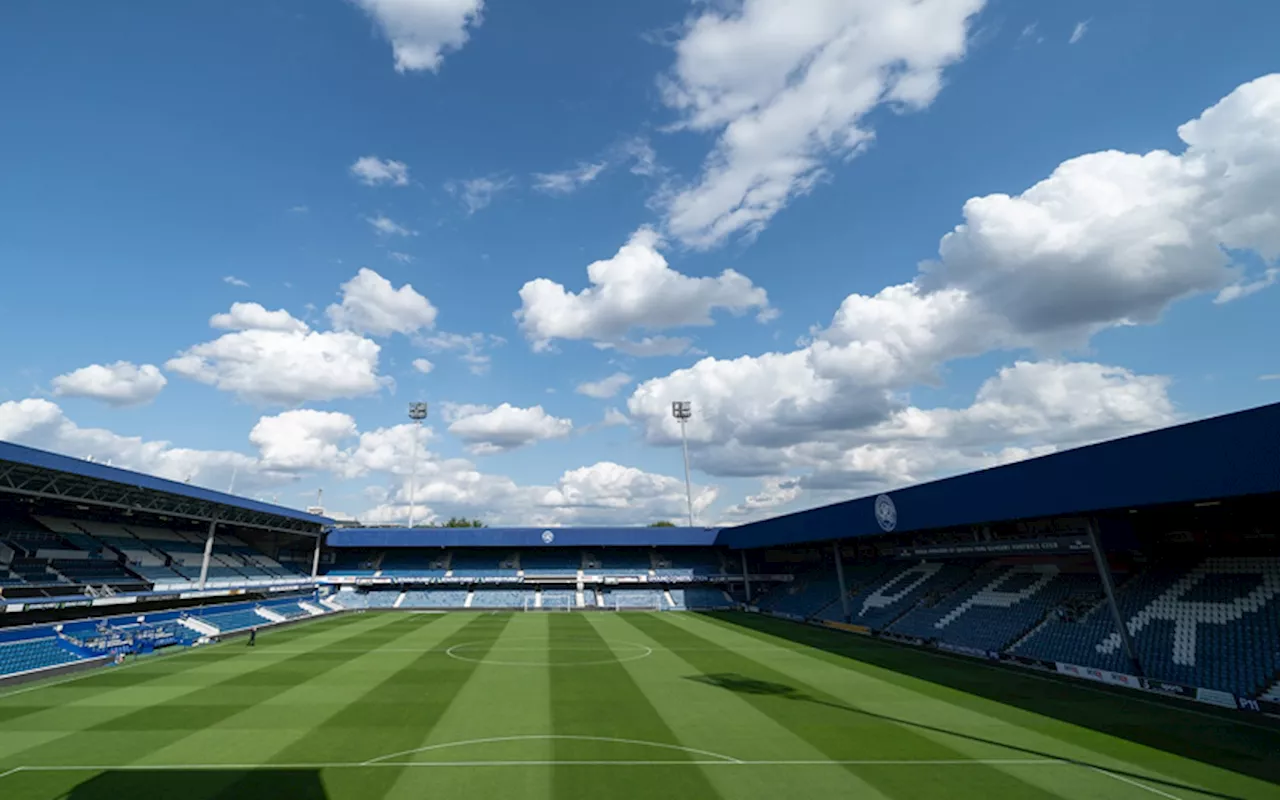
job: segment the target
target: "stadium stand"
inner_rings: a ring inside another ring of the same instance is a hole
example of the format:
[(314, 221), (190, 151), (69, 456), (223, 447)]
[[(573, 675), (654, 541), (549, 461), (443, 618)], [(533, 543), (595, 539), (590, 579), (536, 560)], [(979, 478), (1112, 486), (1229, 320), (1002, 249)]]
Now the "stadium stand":
[(576, 591), (571, 589), (543, 589), (541, 592), (541, 607), (559, 609), (567, 607), (577, 607), (576, 597)]
[(251, 608), (242, 610), (210, 612), (193, 615), (200, 621), (212, 625), (222, 633), (226, 633), (251, 628), (265, 626), (269, 622)]
[[(1280, 557), (1212, 557), (1194, 564), (1162, 564), (1151, 567), (1121, 587), (1116, 598), (1146, 675), (1151, 678), (1253, 697), (1266, 690), (1280, 670), (1280, 601)], [(1118, 672), (1130, 671), (1106, 607), (1100, 605), (1078, 621), (1050, 620), (1012, 649), (1015, 654)]]
[(623, 608), (653, 609), (667, 607), (660, 590), (650, 589), (605, 589), (605, 605), (610, 608)]
[(757, 598), (756, 604), (764, 610), (783, 615), (804, 618), (814, 617), (821, 611), (839, 600), (840, 591), (835, 575), (821, 572), (810, 572), (798, 575), (793, 583), (779, 585), (769, 592)]
[(534, 593), (533, 589), (523, 590), (494, 589), (477, 589), (474, 593), (470, 608), (522, 608), (527, 597), (532, 603)]
[(351, 550), (335, 550), (332, 562), (326, 565), (325, 572), (330, 575), (340, 575), (358, 577), (372, 577), (378, 570), (378, 563), (381, 555), (381, 551)]
[(693, 587), (682, 589), (670, 589), (670, 594), (676, 602), (676, 608), (701, 609), (727, 609), (734, 608), (737, 604), (722, 589), (714, 588)]
[(370, 591), (366, 593), (359, 593), (364, 595), (365, 603), (364, 607), (373, 609), (380, 608), (391, 608), (396, 602), (402, 592), (394, 590), (382, 590)]
[(0, 643), (0, 676), (10, 676), (35, 670), (72, 663), (83, 659), (83, 657), (63, 647), (55, 635), (37, 639)]
[(1103, 590), (1097, 575), (1088, 573), (1064, 574), (1057, 564), (1045, 563), (1009, 566), (993, 563), (979, 570), (967, 581), (951, 593), (932, 602), (926, 599), (886, 629), (893, 633), (985, 651), (1001, 651), (1042, 622), (1050, 611), (1079, 596), (1097, 596)]
[(468, 594), (468, 590), (446, 589), (427, 589), (425, 590), (412, 590), (405, 592), (404, 598), (399, 607), (404, 608), (463, 608)]
[[(495, 575), (507, 570), (499, 570), (499, 555), (491, 551), (487, 552), (482, 550), (460, 550), (453, 553), (451, 573), (456, 577), (482, 577)], [(514, 567), (509, 571), (514, 573)]]
[(447, 553), (443, 553), (438, 549), (433, 550), (417, 549), (386, 550), (377, 564), (381, 575), (393, 577), (442, 577), (446, 575), (449, 558)]
[(656, 575), (662, 576), (679, 577), (725, 575), (725, 566), (719, 553), (701, 550), (689, 553), (665, 551), (661, 553), (653, 552), (652, 567)]
[(590, 575), (623, 574), (647, 574), (652, 567), (650, 551), (646, 549), (615, 548), (589, 552), (584, 555), (584, 573)]
[(576, 576), (581, 566), (582, 558), (580, 552), (575, 550), (541, 550), (537, 551), (521, 551), (520, 558), (521, 567), (526, 576), (530, 575), (551, 576)]

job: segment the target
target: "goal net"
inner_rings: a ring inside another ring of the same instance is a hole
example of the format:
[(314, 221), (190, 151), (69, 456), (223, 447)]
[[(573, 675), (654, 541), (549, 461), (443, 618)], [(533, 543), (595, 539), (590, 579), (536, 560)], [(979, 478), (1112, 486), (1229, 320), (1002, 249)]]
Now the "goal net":
[(526, 596), (523, 601), (523, 611), (532, 611), (565, 612), (574, 610), (575, 604), (574, 596), (543, 596), (540, 607), (535, 596)]
[(657, 592), (615, 592), (613, 599), (613, 611), (660, 611), (665, 610), (661, 594)]

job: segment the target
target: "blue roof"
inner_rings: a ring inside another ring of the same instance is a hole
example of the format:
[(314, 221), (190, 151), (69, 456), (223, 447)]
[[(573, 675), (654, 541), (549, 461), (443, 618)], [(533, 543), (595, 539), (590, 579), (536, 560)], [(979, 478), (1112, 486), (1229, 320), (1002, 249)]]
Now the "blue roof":
[[(1280, 403), (1087, 446), (1011, 464), (783, 516), (724, 530), (720, 542), (734, 548), (749, 548), (955, 527), (1009, 520), (1090, 514), (1160, 504), (1193, 502), (1280, 492)], [(877, 502), (885, 513), (877, 516)]]
[[(41, 450), (0, 440), (0, 462), (6, 461), (94, 480), (110, 482), (148, 491), (173, 495), (241, 510), (254, 512), (322, 526), (333, 525), (333, 520), (282, 506), (266, 503), (133, 471)], [(80, 502), (93, 502), (87, 499)]]
[(709, 546), (716, 543), (718, 529), (678, 527), (585, 527), (575, 528), (339, 528), (327, 535), (326, 544), (331, 547), (505, 547), (509, 548), (647, 546)]

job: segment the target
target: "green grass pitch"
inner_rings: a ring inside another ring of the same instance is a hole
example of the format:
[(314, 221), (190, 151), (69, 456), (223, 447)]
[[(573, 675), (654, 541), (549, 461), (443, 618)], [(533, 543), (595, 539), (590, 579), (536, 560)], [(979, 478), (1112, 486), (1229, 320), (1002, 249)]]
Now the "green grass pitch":
[(751, 615), (672, 613), (448, 613), (369, 612), (327, 618), (264, 633), (252, 649), (241, 639), (0, 692), (0, 798), (130, 799), (135, 798), (429, 798), (799, 798), (1116, 799), (1280, 798), (1280, 734), (1261, 717), (1250, 720), (888, 644), (865, 638)]

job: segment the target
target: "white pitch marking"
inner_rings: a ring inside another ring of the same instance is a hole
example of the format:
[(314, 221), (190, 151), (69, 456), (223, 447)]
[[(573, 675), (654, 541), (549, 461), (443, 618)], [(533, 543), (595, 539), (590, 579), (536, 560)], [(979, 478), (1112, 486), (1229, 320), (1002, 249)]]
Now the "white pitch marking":
[(16, 767), (0, 775), (4, 777), (19, 772), (130, 771), (251, 770), (354, 769), (404, 767), (501, 767), (546, 766), (721, 766), (743, 767), (764, 766), (778, 767), (807, 766), (1009, 766), (1017, 765), (1038, 766), (1058, 765), (1075, 766), (1072, 762), (1056, 759), (963, 759), (941, 760), (757, 760), (751, 761), (727, 760), (720, 757), (715, 760), (514, 760), (492, 761), (392, 761), (358, 762), (272, 763), (240, 764), (235, 763), (189, 764), (63, 765), (27, 765)]
[(1129, 778), (1098, 767), (1089, 767), (1093, 770), (1114, 779), (1147, 791), (1171, 800), (1181, 800), (1181, 798), (1154, 787), (1149, 786)]
[(641, 746), (682, 751), (715, 758), (727, 763), (744, 763), (730, 756), (704, 750), (672, 744), (608, 737), (581, 735), (549, 735), (521, 735), (476, 739), (435, 744), (382, 756), (362, 762), (367, 765), (383, 762), (402, 756), (438, 750), (472, 745), (522, 741), (568, 740), (576, 741), (592, 741)]

